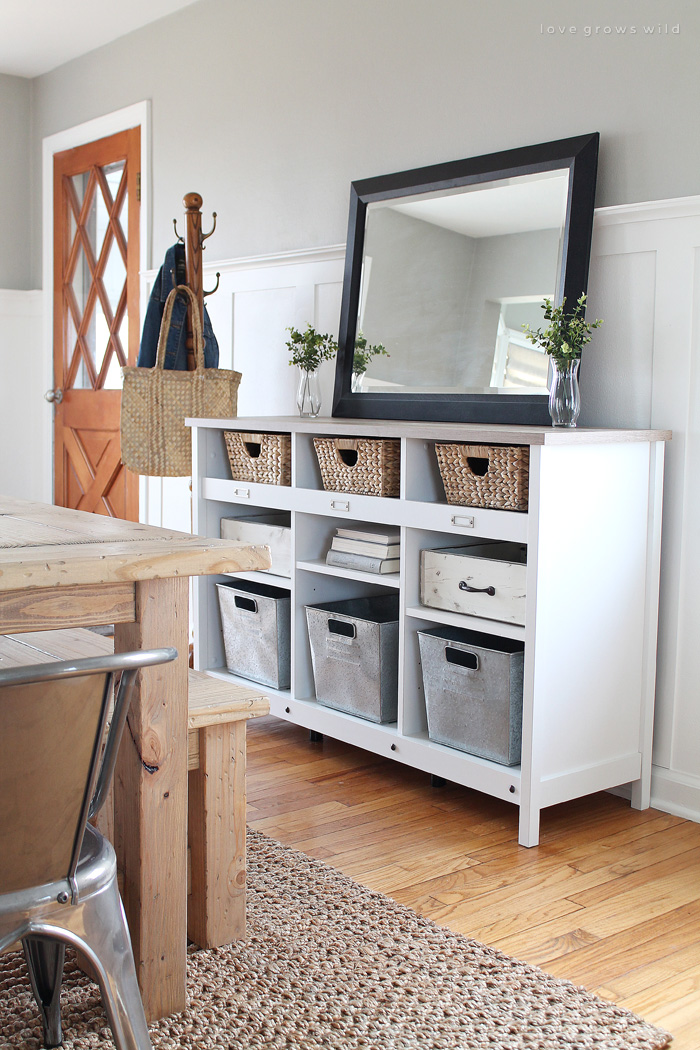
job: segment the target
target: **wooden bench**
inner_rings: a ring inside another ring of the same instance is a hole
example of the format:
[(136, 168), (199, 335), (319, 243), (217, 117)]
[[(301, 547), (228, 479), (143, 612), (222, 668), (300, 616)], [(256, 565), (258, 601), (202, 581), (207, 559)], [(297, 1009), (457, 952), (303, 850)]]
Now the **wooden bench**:
[[(188, 757), (188, 903), (187, 930), (189, 939), (204, 948), (220, 946), (245, 935), (246, 723), (247, 719), (268, 713), (270, 704), (257, 686), (237, 686), (202, 672), (189, 670)], [(107, 654), (113, 651), (113, 639), (85, 629), (70, 629), (0, 637), (0, 668)], [(100, 815), (100, 827), (109, 836), (112, 824), (108, 801), (104, 818)]]

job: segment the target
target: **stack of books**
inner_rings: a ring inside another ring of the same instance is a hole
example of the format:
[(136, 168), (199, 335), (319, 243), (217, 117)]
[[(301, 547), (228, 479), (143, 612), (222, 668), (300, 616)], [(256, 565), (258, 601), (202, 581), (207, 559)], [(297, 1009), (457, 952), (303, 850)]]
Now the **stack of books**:
[(400, 531), (398, 527), (384, 526), (375, 526), (368, 524), (353, 528), (337, 527), (325, 564), (373, 573), (384, 574), (398, 571), (400, 563)]

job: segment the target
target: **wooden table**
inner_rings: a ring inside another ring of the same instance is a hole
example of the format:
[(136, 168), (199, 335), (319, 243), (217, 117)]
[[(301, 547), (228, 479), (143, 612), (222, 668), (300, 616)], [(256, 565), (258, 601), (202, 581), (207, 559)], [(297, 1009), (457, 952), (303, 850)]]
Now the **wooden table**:
[(176, 661), (143, 671), (134, 694), (115, 776), (115, 847), (124, 878), (124, 900), (146, 1014), (149, 1022), (185, 1008), (187, 875), (186, 870), (187, 806), (187, 698), (189, 614), (188, 576), (269, 568), (269, 548), (198, 537), (155, 527), (7, 497), (0, 497), (0, 634), (69, 627), (115, 624), (115, 651), (174, 646), (180, 655)]

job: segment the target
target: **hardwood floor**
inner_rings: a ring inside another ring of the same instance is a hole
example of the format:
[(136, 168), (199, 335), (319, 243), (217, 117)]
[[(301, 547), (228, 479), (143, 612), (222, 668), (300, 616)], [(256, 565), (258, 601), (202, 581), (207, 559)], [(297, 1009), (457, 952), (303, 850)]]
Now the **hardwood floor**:
[(517, 845), (517, 807), (455, 785), (433, 788), (428, 775), (333, 740), (310, 744), (308, 731), (269, 717), (248, 722), (248, 824), (280, 841), (324, 861), (362, 883), (459, 932), (488, 943), (631, 1009), (674, 1034), (673, 1050), (700, 1050), (700, 825), (654, 810), (635, 812), (624, 799), (604, 793), (547, 809), (543, 814), (540, 845), (530, 850)]

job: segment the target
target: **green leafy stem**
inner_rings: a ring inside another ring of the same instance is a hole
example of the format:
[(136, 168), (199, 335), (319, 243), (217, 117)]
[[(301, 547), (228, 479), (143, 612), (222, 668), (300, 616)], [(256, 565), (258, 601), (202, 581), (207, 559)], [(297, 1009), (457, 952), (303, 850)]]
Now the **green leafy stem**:
[(376, 356), (390, 356), (384, 345), (380, 344), (368, 345), (367, 339), (362, 332), (358, 332), (355, 342), (352, 370), (353, 374), (360, 375), (366, 371), (372, 358)]
[(592, 322), (586, 322), (585, 317), (586, 294), (581, 294), (573, 310), (567, 312), (565, 308), (566, 298), (562, 298), (561, 306), (555, 307), (550, 299), (545, 298), (542, 307), (545, 321), (550, 322), (547, 327), (534, 330), (527, 324), (522, 325), (528, 340), (534, 344), (542, 347), (544, 351), (558, 361), (563, 362), (579, 357), (583, 346), (590, 342), (592, 331), (602, 325), (603, 321), (599, 318)]
[(338, 348), (337, 344), (329, 334), (317, 332), (312, 325), (308, 324), (306, 329), (303, 333), (293, 327), (286, 328), (290, 333), (290, 339), (285, 343), (291, 354), (289, 364), (297, 366), (303, 370), (311, 372), (316, 371), (324, 360), (331, 360), (335, 355)]

